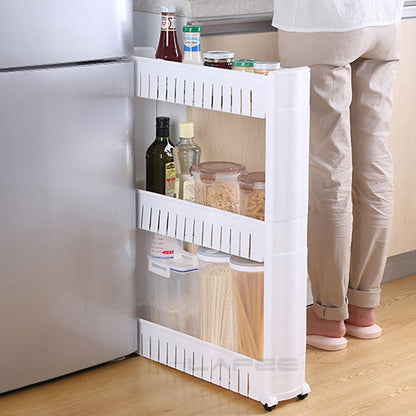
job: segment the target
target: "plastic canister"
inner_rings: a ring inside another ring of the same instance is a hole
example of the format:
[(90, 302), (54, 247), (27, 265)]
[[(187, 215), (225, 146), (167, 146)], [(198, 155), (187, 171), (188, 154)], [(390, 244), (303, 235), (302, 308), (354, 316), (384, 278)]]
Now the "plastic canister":
[(195, 202), (204, 205), (232, 212), (239, 213), (239, 190), (238, 179), (239, 175), (246, 173), (247, 169), (241, 163), (213, 161), (211, 162), (205, 162), (197, 164), (191, 167), (190, 171), (195, 179)]
[(230, 267), (232, 276), (234, 305), (234, 317), (237, 343), (236, 341), (235, 349), (240, 353), (258, 360), (262, 360), (263, 356), (264, 316), (264, 264), (248, 260), (240, 257), (232, 256), (230, 260)]
[(240, 214), (264, 221), (265, 211), (265, 172), (251, 172), (239, 176), (240, 198)]
[(248, 72), (253, 73), (254, 71), (254, 63), (258, 62), (258, 60), (252, 59), (237, 59), (232, 62), (232, 68), (233, 70), (237, 70), (243, 72)]
[(233, 320), (233, 304), (231, 274), (229, 264), (231, 255), (219, 251), (203, 247), (198, 247), (197, 254), (199, 268), (201, 301), (201, 339), (229, 349), (233, 349), (235, 334)]
[(253, 68), (255, 73), (264, 75), (268, 75), (271, 71), (274, 71), (280, 69), (280, 63), (278, 62), (259, 61), (254, 63)]
[(204, 66), (208, 66), (213, 67), (225, 69), (232, 69), (232, 63), (234, 56), (234, 52), (218, 50), (213, 50), (215, 51), (210, 51), (204, 52), (203, 56), (204, 60)]

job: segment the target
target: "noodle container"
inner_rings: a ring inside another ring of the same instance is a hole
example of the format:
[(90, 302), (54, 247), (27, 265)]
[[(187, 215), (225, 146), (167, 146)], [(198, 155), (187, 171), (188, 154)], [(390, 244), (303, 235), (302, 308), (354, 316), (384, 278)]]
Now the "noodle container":
[(195, 177), (195, 202), (199, 204), (216, 208), (235, 213), (239, 213), (239, 194), (238, 179), (239, 175), (246, 173), (246, 167), (238, 163), (230, 162), (213, 161), (211, 162), (205, 162), (197, 164), (191, 167), (190, 172)]
[(259, 360), (263, 360), (263, 346), (264, 324), (263, 314), (264, 302), (264, 263), (260, 263), (248, 260), (240, 257), (232, 256), (230, 260), (230, 266), (232, 277), (234, 308), (234, 318), (236, 329), (236, 351), (246, 356)]
[(199, 277), (196, 256), (188, 253), (183, 253), (174, 259), (165, 260), (156, 258), (150, 255), (148, 257), (148, 270), (147, 274), (148, 296), (148, 314), (146, 318), (155, 323), (181, 332), (192, 336), (199, 337), (200, 333)]
[(230, 255), (226, 253), (203, 247), (198, 247), (197, 253), (200, 281), (201, 305), (201, 338), (204, 340), (228, 349), (233, 349), (235, 342), (235, 335), (233, 319), (233, 310), (232, 287), (231, 273), (229, 265)]
[(265, 207), (265, 172), (253, 172), (240, 175), (239, 179), (240, 201), (240, 214), (246, 216), (264, 221)]

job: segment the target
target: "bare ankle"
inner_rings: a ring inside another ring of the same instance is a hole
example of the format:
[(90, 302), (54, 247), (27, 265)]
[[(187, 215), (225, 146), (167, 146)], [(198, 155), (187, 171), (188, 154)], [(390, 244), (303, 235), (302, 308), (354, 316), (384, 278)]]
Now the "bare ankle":
[(362, 326), (370, 326), (376, 323), (376, 313), (374, 308), (367, 308), (349, 304), (348, 306), (349, 312), (349, 318), (345, 322), (355, 325)]
[(308, 308), (307, 312), (307, 335), (321, 335), (331, 337), (340, 337), (344, 336), (346, 331), (344, 321), (336, 321), (323, 319), (318, 317), (312, 309), (313, 308)]

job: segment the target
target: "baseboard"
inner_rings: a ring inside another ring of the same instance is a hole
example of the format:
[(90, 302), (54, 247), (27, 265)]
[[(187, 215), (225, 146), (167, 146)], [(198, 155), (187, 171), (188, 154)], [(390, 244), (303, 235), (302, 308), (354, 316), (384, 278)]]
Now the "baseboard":
[[(394, 280), (416, 273), (416, 250), (404, 253), (403, 253), (389, 257), (387, 260), (385, 269), (382, 281), (384, 283)], [(313, 298), (311, 289), (310, 281), (308, 277), (307, 282), (307, 305), (311, 305), (313, 302)]]

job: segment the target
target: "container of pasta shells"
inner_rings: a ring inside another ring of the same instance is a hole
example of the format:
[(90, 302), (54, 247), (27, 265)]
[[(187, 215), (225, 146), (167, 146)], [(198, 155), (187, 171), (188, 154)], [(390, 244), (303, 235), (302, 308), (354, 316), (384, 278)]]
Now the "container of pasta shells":
[(190, 171), (195, 179), (195, 202), (207, 206), (216, 208), (235, 213), (239, 213), (240, 209), (240, 195), (238, 179), (239, 176), (246, 173), (247, 169), (243, 165), (232, 162), (211, 161), (213, 162), (205, 162), (197, 164), (191, 167)]
[(243, 174), (239, 177), (240, 203), (240, 214), (264, 221), (265, 205), (265, 172), (253, 172), (249, 173)]

